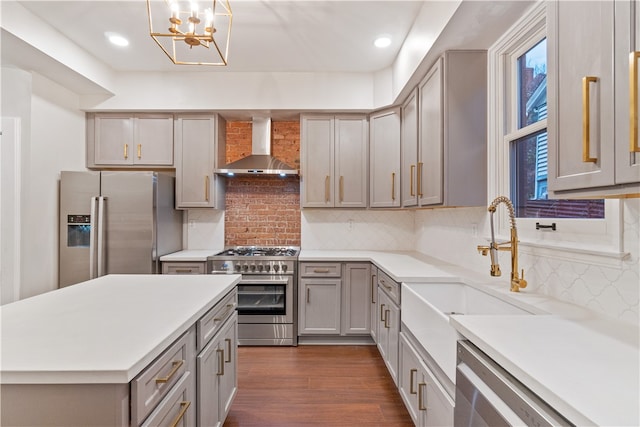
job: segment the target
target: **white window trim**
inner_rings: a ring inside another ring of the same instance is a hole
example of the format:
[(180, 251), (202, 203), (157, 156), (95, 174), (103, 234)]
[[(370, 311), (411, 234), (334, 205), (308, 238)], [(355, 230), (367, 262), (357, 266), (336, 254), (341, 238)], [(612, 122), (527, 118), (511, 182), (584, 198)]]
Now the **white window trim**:
[[(523, 129), (517, 129), (517, 105), (506, 100), (515, 98), (517, 91), (517, 81), (509, 71), (511, 65), (525, 52), (546, 36), (546, 2), (538, 2), (502, 36), (488, 51), (488, 108), (489, 113), (488, 128), (488, 190), (489, 202), (499, 195), (510, 196), (509, 149), (510, 141), (546, 127), (546, 119)], [(622, 252), (623, 228), (621, 200), (606, 199), (605, 204), (605, 220), (544, 219), (524, 218), (517, 218), (518, 235), (523, 254), (560, 258), (609, 266), (619, 265), (628, 254)], [(499, 208), (495, 215), (496, 236), (501, 239), (508, 240), (510, 224), (506, 210)], [(556, 222), (558, 231), (535, 230), (535, 222), (545, 224)], [(511, 111), (505, 112), (508, 107)]]

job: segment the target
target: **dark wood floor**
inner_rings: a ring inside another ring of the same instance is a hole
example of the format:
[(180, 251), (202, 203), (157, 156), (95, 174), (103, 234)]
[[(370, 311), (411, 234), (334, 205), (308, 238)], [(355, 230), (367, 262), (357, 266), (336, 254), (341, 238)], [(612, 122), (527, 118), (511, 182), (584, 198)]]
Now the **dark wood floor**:
[(329, 426), (413, 426), (412, 421), (375, 346), (301, 346), (297, 347), (239, 347), (238, 358), (238, 393), (223, 427), (250, 426), (295, 426), (306, 425)]

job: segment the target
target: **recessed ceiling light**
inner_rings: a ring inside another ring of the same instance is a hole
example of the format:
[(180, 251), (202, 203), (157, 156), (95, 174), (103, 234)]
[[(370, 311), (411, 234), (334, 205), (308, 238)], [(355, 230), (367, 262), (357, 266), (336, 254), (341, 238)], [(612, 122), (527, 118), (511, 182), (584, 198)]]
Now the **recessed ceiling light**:
[(389, 36), (383, 35), (384, 36), (380, 36), (374, 41), (374, 45), (379, 48), (382, 48), (387, 47), (391, 44), (391, 40)]
[(118, 46), (124, 47), (129, 45), (129, 40), (124, 37), (116, 33), (108, 32), (106, 32), (105, 35), (110, 42), (115, 45)]

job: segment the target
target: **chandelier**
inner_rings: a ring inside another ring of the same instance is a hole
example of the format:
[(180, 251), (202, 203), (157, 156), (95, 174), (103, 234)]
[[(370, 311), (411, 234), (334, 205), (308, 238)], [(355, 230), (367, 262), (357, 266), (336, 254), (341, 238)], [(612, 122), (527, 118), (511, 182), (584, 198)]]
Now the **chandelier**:
[(232, 13), (228, 0), (210, 0), (206, 1), (186, 0), (147, 0), (150, 35), (156, 42), (173, 63), (181, 65), (214, 65), (223, 66), (227, 65), (232, 18)]

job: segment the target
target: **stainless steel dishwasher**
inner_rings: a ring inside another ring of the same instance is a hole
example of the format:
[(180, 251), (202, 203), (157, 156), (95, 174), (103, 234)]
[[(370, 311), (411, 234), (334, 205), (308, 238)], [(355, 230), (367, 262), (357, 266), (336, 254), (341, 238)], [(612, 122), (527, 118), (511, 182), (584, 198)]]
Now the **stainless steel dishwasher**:
[(456, 389), (454, 416), (454, 423), (455, 427), (504, 426), (569, 426), (573, 425), (556, 411), (480, 350), (468, 341), (459, 341), (457, 347)]

